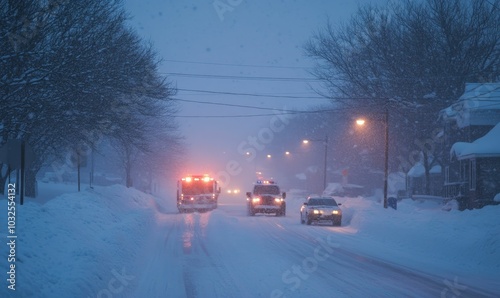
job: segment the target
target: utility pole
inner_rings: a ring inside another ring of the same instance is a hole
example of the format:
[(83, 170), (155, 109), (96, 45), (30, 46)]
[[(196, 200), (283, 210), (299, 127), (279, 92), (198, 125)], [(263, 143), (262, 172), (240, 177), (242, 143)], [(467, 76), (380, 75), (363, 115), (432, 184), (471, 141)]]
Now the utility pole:
[(385, 111), (384, 123), (385, 125), (385, 159), (384, 180), (384, 203), (383, 201), (384, 208), (388, 208), (388, 199), (387, 195), (388, 191), (388, 167), (389, 147), (389, 127), (388, 123), (389, 117), (388, 113), (388, 109), (386, 106)]

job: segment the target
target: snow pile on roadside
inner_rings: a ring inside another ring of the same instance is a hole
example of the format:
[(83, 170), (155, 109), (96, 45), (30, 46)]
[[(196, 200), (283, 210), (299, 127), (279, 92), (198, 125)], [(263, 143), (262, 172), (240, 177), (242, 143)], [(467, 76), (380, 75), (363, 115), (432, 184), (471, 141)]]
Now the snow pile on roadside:
[[(398, 202), (397, 210), (390, 208), (384, 209), (381, 204), (369, 199), (359, 198), (338, 198), (337, 201), (341, 202), (344, 215), (343, 225), (345, 230), (353, 234), (358, 241), (347, 241), (343, 244), (356, 250), (367, 250), (361, 243), (370, 243), (370, 253), (375, 257), (389, 261), (395, 260), (400, 263), (414, 264), (417, 259), (422, 271), (439, 273), (452, 279), (456, 276), (480, 281), (482, 276), (488, 279), (500, 272), (500, 206), (487, 206), (481, 209), (461, 211), (455, 210), (443, 211), (440, 205), (433, 202), (420, 203), (408, 199)], [(489, 285), (499, 290), (500, 284)]]
[[(87, 297), (105, 296), (129, 282), (133, 268), (127, 268), (126, 260), (134, 260), (142, 238), (153, 218), (152, 214), (155, 207), (154, 198), (134, 189), (128, 189), (119, 185), (107, 187), (98, 187), (78, 193), (63, 194), (42, 205), (29, 200), (22, 206), (16, 205), (16, 267), (16, 291), (7, 290), (5, 279), (0, 290), (0, 297)], [(9, 264), (6, 257), (1, 257), (0, 268), (8, 268)], [(8, 256), (8, 245), (0, 249), (2, 256)], [(0, 237), (7, 239), (6, 230), (1, 230)], [(7, 200), (0, 200), (1, 204), (7, 209)]]

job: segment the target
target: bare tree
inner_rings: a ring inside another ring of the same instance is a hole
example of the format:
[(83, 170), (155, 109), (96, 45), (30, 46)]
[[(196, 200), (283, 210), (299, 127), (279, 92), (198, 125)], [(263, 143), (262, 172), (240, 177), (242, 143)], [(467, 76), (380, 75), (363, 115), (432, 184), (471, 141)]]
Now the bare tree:
[[(435, 129), (438, 112), (455, 100), (463, 93), (465, 82), (476, 81), (497, 81), (500, 77), (500, 27), (499, 1), (465, 0), (429, 0), (422, 2), (407, 1), (401, 2), (392, 2), (385, 8), (368, 5), (361, 7), (348, 23), (336, 30), (330, 23), (305, 45), (306, 54), (318, 62), (313, 74), (324, 82), (327, 97), (345, 99), (335, 100), (339, 106), (352, 108), (375, 117), (385, 108), (391, 108), (390, 119), (391, 137), (398, 142), (391, 144), (391, 151), (406, 157), (421, 141), (431, 137)], [(435, 152), (419, 148), (422, 152), (427, 179), (427, 189), (429, 184), (429, 170), (437, 161)]]
[(104, 136), (112, 136), (119, 139), (132, 140), (131, 144), (141, 143), (140, 135), (147, 132), (136, 115), (168, 116), (157, 111), (157, 105), (171, 105), (169, 98), (175, 91), (158, 72), (159, 61), (151, 46), (143, 42), (125, 23), (127, 17), (120, 1), (89, 0), (75, 1), (54, 0), (50, 1), (18, 1), (0, 0), (0, 41), (5, 47), (0, 48), (0, 101), (5, 109), (0, 110), (0, 145), (11, 139), (24, 139), (33, 147), (37, 158), (30, 169), (28, 182), (32, 182), (31, 193), (33, 192), (35, 174), (50, 156), (62, 156), (77, 144), (83, 144), (92, 147)]

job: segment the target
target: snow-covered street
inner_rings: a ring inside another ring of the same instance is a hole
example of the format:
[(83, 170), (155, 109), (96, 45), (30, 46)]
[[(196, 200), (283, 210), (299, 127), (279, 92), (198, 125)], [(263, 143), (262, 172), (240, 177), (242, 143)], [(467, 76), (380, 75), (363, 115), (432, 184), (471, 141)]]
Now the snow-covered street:
[[(385, 209), (371, 198), (340, 198), (344, 215), (342, 227), (300, 224), (298, 213), (303, 198), (291, 193), (288, 199), (286, 218), (267, 215), (247, 216), (243, 198), (222, 198), (218, 209), (210, 212), (178, 214), (173, 197), (155, 197), (116, 185), (56, 196), (42, 205), (31, 200), (18, 209), (19, 236), (16, 292), (1, 288), (0, 297), (323, 297), (496, 297), (500, 291), (500, 253), (498, 208), (493, 206), (471, 211), (444, 211), (429, 203), (401, 201), (397, 210)], [(6, 269), (6, 258), (1, 258), (0, 265)]]
[(284, 218), (265, 215), (247, 217), (243, 205), (222, 205), (219, 209), (209, 213), (175, 214), (164, 214), (159, 217), (157, 229), (144, 247), (147, 256), (135, 297), (146, 294), (150, 297), (320, 297), (326, 295), (330, 297), (450, 297), (459, 293), (464, 297), (483, 297), (493, 296), (492, 292), (485, 291), (469, 280), (462, 280), (451, 272), (447, 275), (434, 273), (421, 267), (425, 260), (406, 260), (401, 264), (389, 244), (385, 256), (377, 257), (370, 253), (374, 247), (367, 241), (363, 245), (349, 227), (310, 226), (300, 225), (296, 211)]

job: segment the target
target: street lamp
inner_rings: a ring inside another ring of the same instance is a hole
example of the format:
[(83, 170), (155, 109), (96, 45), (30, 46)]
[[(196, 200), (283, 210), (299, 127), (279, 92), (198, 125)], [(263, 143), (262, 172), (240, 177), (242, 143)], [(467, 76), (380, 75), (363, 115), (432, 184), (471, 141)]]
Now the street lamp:
[[(385, 133), (385, 155), (384, 176), (384, 188), (383, 193), (384, 197), (383, 200), (383, 204), (384, 208), (388, 208), (388, 175), (388, 167), (389, 147), (389, 143), (388, 114), (388, 110), (386, 107), (385, 110), (384, 117), (382, 121), (384, 123)], [(365, 120), (363, 119), (357, 119), (356, 122), (357, 125), (361, 126), (365, 124)]]
[(303, 144), (307, 144), (310, 142), (318, 141), (323, 142), (325, 147), (324, 150), (324, 162), (323, 181), (323, 192), (326, 188), (327, 174), (327, 162), (328, 142), (328, 136), (326, 135), (324, 139), (305, 139), (301, 142), (303, 142)]
[(361, 118), (362, 119), (357, 119), (356, 122), (356, 124), (361, 126), (365, 124), (365, 120)]

